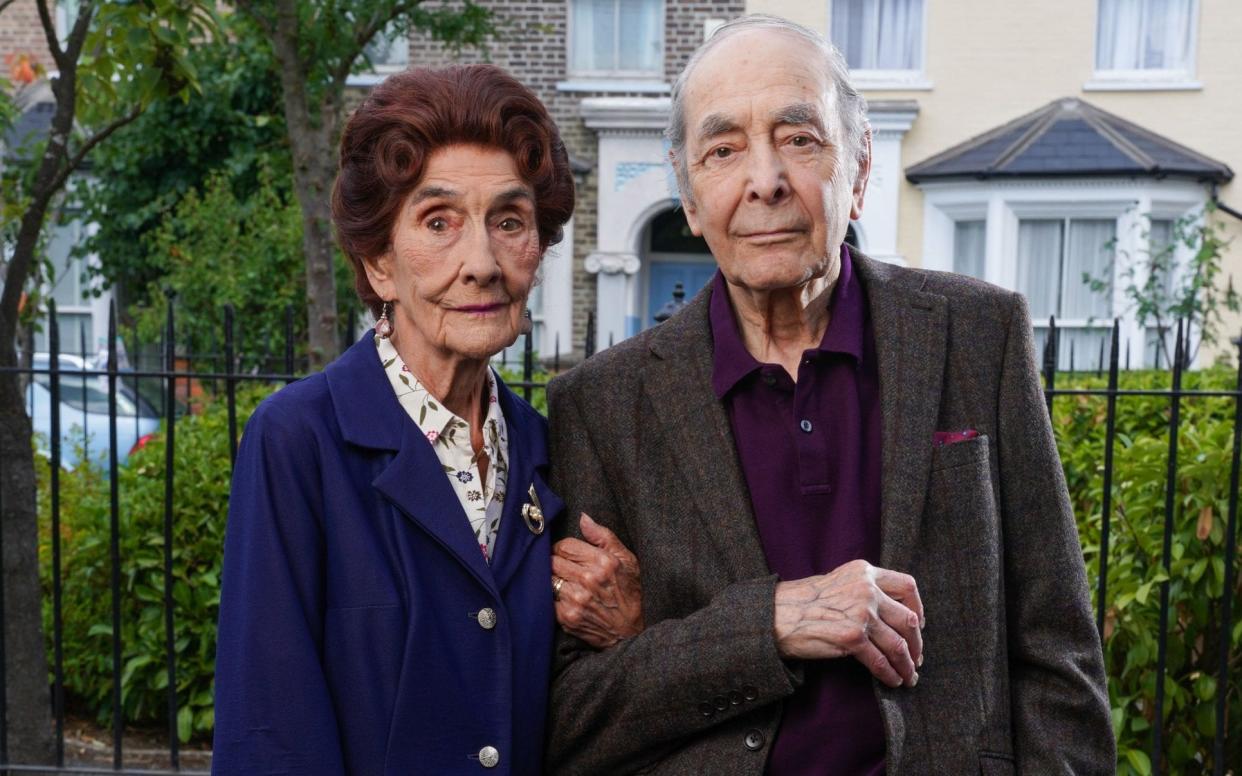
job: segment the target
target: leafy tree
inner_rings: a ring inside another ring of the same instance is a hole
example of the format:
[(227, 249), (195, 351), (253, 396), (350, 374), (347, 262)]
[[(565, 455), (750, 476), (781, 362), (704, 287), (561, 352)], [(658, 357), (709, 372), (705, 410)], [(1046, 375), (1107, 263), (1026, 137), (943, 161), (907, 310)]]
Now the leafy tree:
[(235, 7), (271, 39), (283, 94), (283, 109), (293, 161), (294, 188), (302, 213), (307, 303), (307, 325), (310, 366), (319, 369), (338, 354), (336, 287), (333, 265), (333, 243), (330, 226), (330, 190), (337, 168), (337, 143), (345, 113), (346, 80), (350, 74), (369, 65), (363, 51), (378, 34), (408, 35), (411, 29), (420, 28), (455, 47), (482, 44), (492, 31), (491, 14), (469, 0), (459, 7), (426, 8), (422, 0), (359, 0), (352, 2), (305, 0), (239, 0)]
[[(92, 150), (139, 116), (154, 99), (173, 94), (188, 97), (194, 88), (197, 74), (185, 56), (193, 41), (206, 39), (215, 28), (211, 5), (192, 0), (146, 0), (142, 4), (110, 0), (81, 0), (76, 18), (63, 39), (58, 34), (49, 0), (36, 0), (42, 31), (57, 73), (50, 83), (55, 106), (48, 134), (27, 165), (17, 165), (16, 174), (6, 169), (3, 213), (17, 222), (5, 224), (5, 234), (12, 234), (0, 305), (0, 367), (15, 367), (20, 305), (25, 292), (39, 282), (37, 254), (46, 219), (62, 195), (70, 175), (80, 168)], [(0, 540), (4, 553), (3, 591), (8, 730), (11, 761), (45, 761), (51, 751), (47, 674), (40, 620), (35, 481), (30, 420), (26, 416), (17, 372), (0, 372)], [(9, 7), (12, 0), (0, 0), (0, 13)]]
[(94, 224), (96, 232), (79, 246), (81, 253), (97, 255), (99, 272), (122, 301), (122, 309), (150, 303), (149, 292), (167, 269), (149, 238), (164, 219), (174, 216), (180, 201), (191, 192), (202, 192), (209, 176), (224, 175), (238, 201), (244, 201), (259, 188), (260, 169), (267, 169), (269, 178), (281, 193), (291, 193), (291, 167), (278, 85), (272, 79), (275, 66), (269, 45), (246, 20), (231, 14), (220, 21), (223, 34), (188, 53), (188, 61), (199, 75), (199, 92), (189, 101), (173, 95), (157, 101), (92, 155), (92, 174), (77, 196), (83, 222)]

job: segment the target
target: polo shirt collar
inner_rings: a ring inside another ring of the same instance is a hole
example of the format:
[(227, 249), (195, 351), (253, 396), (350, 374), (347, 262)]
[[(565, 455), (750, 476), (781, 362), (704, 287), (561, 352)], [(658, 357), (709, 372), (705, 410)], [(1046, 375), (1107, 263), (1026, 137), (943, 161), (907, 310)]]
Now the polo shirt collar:
[[(735, 318), (725, 279), (718, 268), (713, 279), (709, 316), (713, 341), (713, 362), (712, 385), (716, 396), (722, 400), (734, 386), (763, 365), (747, 351)], [(840, 275), (829, 300), (830, 320), (817, 351), (852, 356), (858, 363), (862, 362), (865, 318), (865, 302), (862, 289), (854, 272), (848, 247), (842, 243)]]

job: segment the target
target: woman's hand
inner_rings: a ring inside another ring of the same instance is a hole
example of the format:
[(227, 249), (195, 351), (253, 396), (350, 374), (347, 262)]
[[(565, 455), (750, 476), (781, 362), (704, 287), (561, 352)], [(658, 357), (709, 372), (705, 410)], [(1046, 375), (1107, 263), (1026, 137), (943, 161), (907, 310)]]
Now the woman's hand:
[(585, 541), (574, 538), (563, 539), (555, 545), (552, 558), (553, 584), (557, 620), (567, 632), (598, 649), (611, 647), (623, 639), (638, 635), (644, 628), (639, 564), (636, 558), (610, 530), (594, 522), (587, 514), (582, 513), (580, 526)]

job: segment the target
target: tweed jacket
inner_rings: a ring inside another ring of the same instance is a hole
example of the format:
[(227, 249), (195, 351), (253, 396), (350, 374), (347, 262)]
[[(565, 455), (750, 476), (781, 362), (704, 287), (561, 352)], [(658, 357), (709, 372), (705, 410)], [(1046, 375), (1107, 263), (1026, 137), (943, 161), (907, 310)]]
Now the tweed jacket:
[[(1021, 296), (963, 276), (895, 267), (855, 254), (855, 266), (867, 297), (876, 340), (882, 411), (881, 566), (914, 575), (925, 607), (924, 662), (917, 687), (892, 689), (874, 682), (885, 730), (888, 774), (1094, 774), (1114, 772), (1115, 754), (1100, 643), (1091, 617), (1083, 557), (1038, 378), (1028, 310)], [(559, 528), (573, 533), (582, 510), (614, 530), (641, 562), (646, 631), (600, 653), (562, 633), (558, 640), (550, 705), (548, 771), (557, 774), (761, 774), (779, 724), (783, 701), (801, 684), (800, 666), (779, 656), (773, 634), (775, 576), (767, 568), (724, 404), (711, 391), (710, 285), (674, 318), (589, 360), (550, 384), (552, 482), (573, 517)], [(971, 429), (979, 437), (935, 448), (934, 431)], [(825, 730), (824, 735), (851, 735), (849, 730)]]

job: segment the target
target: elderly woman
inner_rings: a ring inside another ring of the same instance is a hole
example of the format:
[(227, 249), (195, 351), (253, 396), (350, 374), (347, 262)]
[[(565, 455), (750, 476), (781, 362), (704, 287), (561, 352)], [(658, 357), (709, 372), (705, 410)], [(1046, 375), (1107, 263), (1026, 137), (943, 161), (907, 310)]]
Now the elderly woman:
[(340, 241), (353, 266), (359, 296), (378, 316), (377, 328), (320, 373), (285, 388), (259, 406), (246, 429), (236, 464), (226, 543), (217, 664), (215, 774), (454, 774), (481, 771), (530, 775), (541, 772), (556, 592), (576, 635), (599, 647), (640, 630), (636, 562), (604, 528), (589, 534), (597, 548), (578, 542), (578, 564), (560, 560), (552, 578), (549, 537), (563, 505), (547, 485), (546, 421), (509, 390), (487, 364), (524, 329), (524, 307), (543, 255), (572, 213), (574, 192), (565, 149), (546, 110), (533, 94), (496, 67), (479, 65), (401, 72), (377, 87), (352, 117), (344, 132), (332, 209)]

